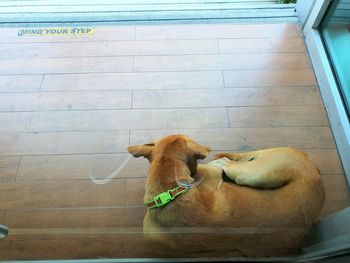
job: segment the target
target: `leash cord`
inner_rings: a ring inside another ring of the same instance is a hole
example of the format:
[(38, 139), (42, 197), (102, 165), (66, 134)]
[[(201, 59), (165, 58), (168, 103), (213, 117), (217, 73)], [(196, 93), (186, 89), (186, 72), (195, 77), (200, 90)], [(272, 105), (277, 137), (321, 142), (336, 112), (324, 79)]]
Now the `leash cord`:
[[(193, 188), (199, 185), (204, 180), (205, 176), (200, 177), (197, 181), (195, 177), (192, 177), (195, 179), (194, 182), (191, 183), (187, 182), (181, 182), (178, 176), (177, 170), (176, 167), (176, 162), (175, 164), (175, 168), (174, 166), (176, 182), (177, 183), (179, 187), (183, 187), (189, 189)], [(195, 176), (197, 175), (196, 173)]]
[(89, 172), (89, 176), (90, 178), (95, 184), (102, 185), (107, 183), (120, 174), (120, 173), (128, 163), (131, 160), (132, 156), (133, 155), (129, 155), (124, 161), (113, 173), (106, 177), (102, 179), (94, 177), (91, 173), (90, 169)]
[[(108, 176), (104, 178), (100, 179), (93, 176), (90, 169), (89, 170), (89, 177), (93, 183), (97, 184), (98, 185), (103, 185), (109, 182), (114, 178), (118, 176), (128, 163), (133, 157), (132, 155), (129, 155), (117, 169)], [(140, 146), (141, 148), (141, 145)]]

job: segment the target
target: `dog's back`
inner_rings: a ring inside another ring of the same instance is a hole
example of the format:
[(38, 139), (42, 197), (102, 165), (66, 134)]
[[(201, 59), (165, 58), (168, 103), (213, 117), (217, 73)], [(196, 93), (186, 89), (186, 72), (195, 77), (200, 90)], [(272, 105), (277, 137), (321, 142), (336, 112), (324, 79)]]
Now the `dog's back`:
[[(306, 173), (310, 169), (309, 174), (295, 174), (295, 179), (280, 188), (274, 189), (268, 189), (254, 188), (238, 185), (232, 182), (222, 181), (220, 169), (200, 165), (198, 169), (199, 173), (209, 174), (202, 184), (194, 189), (189, 190), (184, 196), (180, 196), (176, 202), (161, 210), (148, 211), (145, 219), (144, 229), (147, 237), (156, 242), (157, 246), (161, 245), (165, 254), (169, 247), (176, 250), (180, 249), (184, 255), (206, 256), (211, 253), (219, 253), (224, 256), (238, 257), (247, 256), (251, 257), (284, 256), (297, 253), (302, 246), (304, 237), (311, 226), (317, 219), (324, 201), (324, 191), (317, 169), (312, 167), (304, 167)], [(157, 223), (156, 217), (163, 219), (168, 218), (170, 223), (168, 226)], [(164, 233), (156, 235), (152, 234), (153, 230)], [(148, 217), (153, 213), (152, 220)], [(216, 178), (220, 174), (220, 179)]]

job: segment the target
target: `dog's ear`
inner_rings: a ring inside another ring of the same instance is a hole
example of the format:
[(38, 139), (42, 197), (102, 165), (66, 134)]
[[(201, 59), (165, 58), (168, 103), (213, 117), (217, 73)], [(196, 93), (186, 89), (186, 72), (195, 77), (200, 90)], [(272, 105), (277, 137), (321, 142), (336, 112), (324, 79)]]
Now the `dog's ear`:
[(154, 147), (154, 144), (152, 143), (148, 144), (140, 145), (130, 146), (128, 147), (128, 151), (132, 156), (136, 158), (140, 157), (144, 157), (148, 158), (151, 154)]
[(188, 151), (187, 155), (188, 159), (187, 163), (192, 175), (198, 174), (197, 173), (197, 160), (200, 159), (205, 159), (209, 153), (211, 149), (209, 147), (200, 145), (192, 141), (187, 141), (187, 147)]
[(187, 146), (189, 151), (190, 157), (192, 157), (196, 159), (205, 159), (208, 155), (211, 150), (210, 147), (206, 146), (200, 145), (192, 141), (187, 141)]

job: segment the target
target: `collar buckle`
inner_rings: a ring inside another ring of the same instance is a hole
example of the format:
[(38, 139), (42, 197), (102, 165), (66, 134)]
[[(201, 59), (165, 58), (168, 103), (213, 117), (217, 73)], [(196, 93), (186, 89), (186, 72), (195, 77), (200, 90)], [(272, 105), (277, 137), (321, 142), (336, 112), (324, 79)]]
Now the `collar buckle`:
[(167, 192), (164, 192), (154, 197), (154, 199), (153, 199), (157, 207), (160, 207), (165, 205), (171, 201), (175, 199), (174, 198), (171, 194), (169, 189)]
[(150, 208), (161, 207), (167, 204), (173, 200), (178, 196), (186, 192), (188, 189), (181, 187), (176, 187), (178, 188), (167, 190), (169, 191), (164, 192), (159, 194), (149, 201), (145, 202), (146, 205)]

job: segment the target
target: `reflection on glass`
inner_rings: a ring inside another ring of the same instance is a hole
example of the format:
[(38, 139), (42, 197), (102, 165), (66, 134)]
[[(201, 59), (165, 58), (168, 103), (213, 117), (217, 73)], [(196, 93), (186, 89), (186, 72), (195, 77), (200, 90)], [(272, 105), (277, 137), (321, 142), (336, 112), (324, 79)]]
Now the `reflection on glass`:
[(322, 33), (327, 50), (331, 60), (343, 99), (345, 105), (349, 114), (350, 110), (350, 41), (350, 0), (336, 0), (331, 7), (322, 25)]

